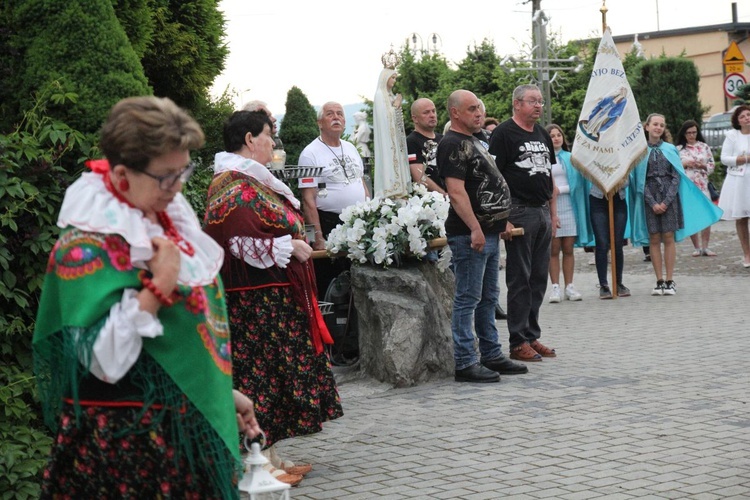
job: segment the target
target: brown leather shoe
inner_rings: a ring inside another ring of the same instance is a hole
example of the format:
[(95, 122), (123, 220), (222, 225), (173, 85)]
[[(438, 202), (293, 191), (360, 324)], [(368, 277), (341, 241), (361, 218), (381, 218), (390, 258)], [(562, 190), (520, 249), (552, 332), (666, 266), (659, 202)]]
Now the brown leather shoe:
[(542, 361), (542, 356), (538, 353), (527, 343), (524, 343), (510, 350), (510, 358), (515, 360), (527, 362), (538, 362)]
[(535, 350), (535, 351), (543, 357), (556, 357), (555, 349), (548, 348), (542, 344), (537, 339), (529, 345)]

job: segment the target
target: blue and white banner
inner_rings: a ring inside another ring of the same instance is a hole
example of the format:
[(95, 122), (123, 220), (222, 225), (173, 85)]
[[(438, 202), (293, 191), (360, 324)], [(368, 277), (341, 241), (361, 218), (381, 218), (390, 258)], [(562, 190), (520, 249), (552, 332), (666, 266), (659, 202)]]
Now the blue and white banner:
[(599, 45), (584, 104), (577, 125), (571, 160), (573, 165), (604, 192), (608, 193), (621, 187), (630, 171), (647, 153), (647, 143), (635, 100), (628, 82), (618, 53), (608, 27)]

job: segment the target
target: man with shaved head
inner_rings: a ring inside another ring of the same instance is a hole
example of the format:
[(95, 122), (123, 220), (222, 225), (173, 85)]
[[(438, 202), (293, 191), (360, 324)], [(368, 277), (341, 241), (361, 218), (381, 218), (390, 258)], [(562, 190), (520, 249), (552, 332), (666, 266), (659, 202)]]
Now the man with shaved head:
[(411, 107), (411, 115), (415, 129), (406, 138), (410, 170), (413, 182), (424, 184), (429, 191), (435, 191), (442, 194), (446, 193), (441, 179), (438, 174), (436, 157), (437, 147), (443, 135), (435, 132), (437, 121), (436, 107), (430, 99), (421, 98), (414, 101)]
[[(483, 117), (478, 98), (468, 90), (457, 90), (450, 95), (447, 106), (452, 126), (437, 147), (437, 162), (440, 174), (444, 178), (451, 205), (445, 225), (449, 246), (452, 252), (455, 278), (455, 291), (451, 326), (454, 344), (455, 380), (459, 382), (498, 382), (501, 374), (527, 373), (527, 366), (512, 361), (503, 355), (493, 313), (499, 296), (499, 244), (501, 233), (506, 237), (505, 228), (510, 209), (510, 193), (504, 179), (487, 150), (474, 135), (483, 126)], [(479, 341), (479, 357), (474, 347), (474, 330)]]

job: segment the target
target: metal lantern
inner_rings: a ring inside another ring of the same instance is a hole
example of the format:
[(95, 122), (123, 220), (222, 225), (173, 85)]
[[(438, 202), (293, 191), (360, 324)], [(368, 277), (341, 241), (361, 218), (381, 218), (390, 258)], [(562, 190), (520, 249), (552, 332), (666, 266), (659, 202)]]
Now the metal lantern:
[[(245, 472), (239, 483), (239, 491), (249, 494), (250, 500), (290, 500), (289, 492), (290, 485), (277, 480), (267, 471), (262, 467), (269, 462), (261, 453), (261, 447), (259, 443), (254, 442), (248, 447), (246, 437), (245, 442), (245, 448), (251, 452), (244, 461), (245, 467)], [(265, 443), (265, 436), (263, 435), (263, 440)]]

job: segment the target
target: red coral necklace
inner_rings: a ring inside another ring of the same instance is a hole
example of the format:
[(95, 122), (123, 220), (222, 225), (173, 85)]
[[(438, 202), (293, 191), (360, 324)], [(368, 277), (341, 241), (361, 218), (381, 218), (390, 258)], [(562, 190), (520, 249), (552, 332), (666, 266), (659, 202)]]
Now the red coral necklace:
[[(195, 253), (194, 247), (181, 236), (175, 227), (171, 219), (165, 211), (157, 213), (157, 218), (164, 231), (166, 237), (171, 241), (176, 244), (181, 251), (187, 255), (192, 257)], [(136, 208), (116, 190), (113, 185), (108, 171), (103, 173), (104, 182), (107, 189), (120, 201), (132, 208)]]
[(195, 252), (194, 247), (180, 235), (166, 211), (157, 212), (157, 217), (165, 233), (165, 236), (171, 241), (176, 244), (181, 251), (189, 256), (194, 256)]

